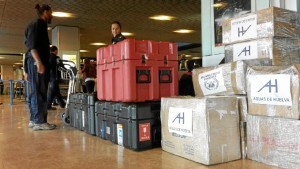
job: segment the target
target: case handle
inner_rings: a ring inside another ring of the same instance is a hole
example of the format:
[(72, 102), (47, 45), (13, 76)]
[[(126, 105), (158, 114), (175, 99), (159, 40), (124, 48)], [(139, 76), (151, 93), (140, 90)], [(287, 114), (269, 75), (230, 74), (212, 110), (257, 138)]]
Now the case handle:
[(136, 70), (136, 83), (151, 83), (151, 79), (150, 70)]
[(172, 83), (172, 74), (171, 70), (159, 70), (159, 83)]

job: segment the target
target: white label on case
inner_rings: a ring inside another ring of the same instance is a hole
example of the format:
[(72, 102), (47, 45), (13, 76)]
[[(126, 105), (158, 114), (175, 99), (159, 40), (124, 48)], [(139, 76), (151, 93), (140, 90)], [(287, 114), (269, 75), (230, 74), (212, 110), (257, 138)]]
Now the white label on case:
[(252, 82), (251, 87), (251, 97), (252, 103), (260, 104), (279, 105), (292, 106), (291, 89), (290, 82), (291, 78), (290, 75), (284, 74), (279, 74), (275, 75), (253, 75), (249, 76), (249, 81)]
[(85, 127), (85, 118), (84, 114), (85, 114), (83, 110), (82, 113), (82, 126)]
[(193, 135), (193, 114), (192, 109), (184, 108), (180, 108), (170, 107), (169, 110), (168, 126), (170, 134), (171, 133), (176, 133), (180, 135), (192, 137)]
[(217, 93), (224, 92), (227, 90), (224, 84), (224, 81), (222, 68), (218, 68), (204, 73), (199, 74), (198, 80), (202, 91), (204, 95), (208, 95)]
[(110, 127), (106, 127), (106, 133), (110, 135)]
[(122, 124), (117, 124), (117, 141), (119, 145), (123, 146), (123, 128)]
[(257, 41), (251, 41), (253, 42), (240, 43), (234, 44), (233, 47), (233, 61), (244, 60), (254, 59), (258, 58), (258, 50)]
[(249, 39), (257, 38), (257, 15), (255, 14), (253, 14), (246, 17), (239, 18), (237, 19), (233, 19), (231, 22), (231, 40), (232, 42), (237, 41)]

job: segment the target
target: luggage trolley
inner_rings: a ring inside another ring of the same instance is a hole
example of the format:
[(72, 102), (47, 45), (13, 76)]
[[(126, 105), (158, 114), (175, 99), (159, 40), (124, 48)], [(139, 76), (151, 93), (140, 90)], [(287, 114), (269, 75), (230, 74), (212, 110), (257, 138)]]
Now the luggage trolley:
[(70, 110), (69, 106), (70, 98), (70, 94), (75, 93), (76, 93), (76, 80), (77, 70), (76, 65), (73, 61), (65, 60), (60, 60), (60, 64), (58, 64), (58, 69), (60, 72), (62, 81), (63, 80), (67, 80), (69, 81), (67, 99), (66, 104), (65, 111), (61, 113), (61, 118), (64, 123), (65, 124), (69, 125), (70, 123)]

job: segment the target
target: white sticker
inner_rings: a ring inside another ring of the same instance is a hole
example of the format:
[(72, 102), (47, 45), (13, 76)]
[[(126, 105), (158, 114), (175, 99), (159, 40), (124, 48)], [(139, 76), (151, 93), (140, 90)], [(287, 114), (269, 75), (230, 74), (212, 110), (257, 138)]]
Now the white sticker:
[(106, 127), (106, 132), (109, 136), (110, 134), (110, 127)]
[(233, 61), (244, 60), (254, 59), (258, 58), (258, 50), (257, 41), (253, 41), (249, 42), (243, 43), (238, 43), (233, 45)]
[(123, 146), (123, 128), (122, 124), (117, 124), (117, 141), (119, 145)]
[(82, 113), (82, 126), (85, 127), (85, 118), (84, 114), (85, 114), (83, 110)]
[(249, 16), (236, 19), (233, 19), (231, 22), (231, 40), (232, 42), (237, 41), (249, 39), (257, 38), (257, 15), (255, 14), (256, 15), (251, 15)]
[(200, 73), (198, 78), (201, 89), (204, 95), (208, 95), (217, 93), (224, 92), (227, 90), (224, 84), (224, 81), (222, 68), (218, 68), (201, 74)]
[(192, 109), (184, 108), (180, 108), (170, 107), (169, 110), (168, 126), (170, 134), (171, 133), (176, 133), (180, 135), (193, 137), (193, 118)]
[(290, 79), (291, 79), (290, 75), (282, 74), (279, 74), (275, 75), (253, 75), (249, 76), (249, 81), (252, 82), (251, 87), (251, 99), (253, 103), (260, 104), (279, 105), (292, 106), (291, 92)]

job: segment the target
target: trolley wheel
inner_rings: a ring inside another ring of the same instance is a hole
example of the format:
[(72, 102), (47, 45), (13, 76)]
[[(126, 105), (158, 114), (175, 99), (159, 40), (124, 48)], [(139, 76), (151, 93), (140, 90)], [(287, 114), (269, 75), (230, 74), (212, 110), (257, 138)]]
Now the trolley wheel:
[(64, 124), (69, 125), (70, 123), (70, 118), (67, 114), (66, 112), (62, 112), (60, 116), (62, 121), (63, 121)]
[(60, 115), (61, 120), (65, 119), (64, 118), (65, 115), (66, 117), (66, 112), (62, 112)]
[(63, 116), (62, 120), (65, 125), (70, 125), (70, 120), (69, 116)]

